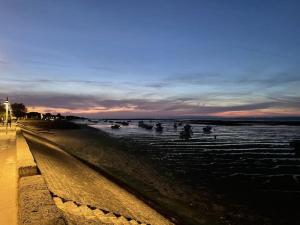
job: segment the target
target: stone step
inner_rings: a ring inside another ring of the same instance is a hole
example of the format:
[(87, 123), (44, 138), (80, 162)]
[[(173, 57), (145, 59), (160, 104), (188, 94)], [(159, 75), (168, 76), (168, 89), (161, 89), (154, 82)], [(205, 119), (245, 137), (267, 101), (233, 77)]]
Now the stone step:
[(94, 212), (93, 213), (96, 217), (96, 218), (100, 219), (99, 220), (105, 216), (104, 212), (102, 210), (96, 209), (92, 211)]
[(75, 203), (71, 201), (68, 201), (64, 203), (64, 209), (72, 214), (79, 215), (81, 215), (81, 211)]
[(81, 220), (85, 219), (88, 221), (98, 221), (99, 225), (127, 225), (146, 224), (135, 220), (131, 218), (128, 219), (122, 215), (118, 216), (112, 212), (107, 212), (107, 211), (92, 207), (92, 208), (86, 205), (79, 205), (79, 204), (72, 201), (65, 201), (61, 198), (56, 196), (53, 199), (58, 208), (59, 208), (64, 212), (67, 217), (72, 217), (69, 221), (73, 221), (74, 224), (74, 220), (73, 216), (76, 216), (76, 218)]
[(130, 220), (129, 223), (129, 224), (134, 225), (138, 225), (139, 223), (138, 222), (134, 220)]
[(118, 217), (115, 224), (118, 225), (130, 225), (129, 221), (123, 216), (119, 216), (121, 217)]
[(96, 219), (96, 217), (91, 209), (89, 208), (85, 205), (82, 205), (77, 208), (79, 208), (82, 215), (88, 219)]
[(61, 198), (57, 197), (53, 197), (53, 199), (58, 208), (62, 209), (63, 211), (64, 205), (64, 204)]

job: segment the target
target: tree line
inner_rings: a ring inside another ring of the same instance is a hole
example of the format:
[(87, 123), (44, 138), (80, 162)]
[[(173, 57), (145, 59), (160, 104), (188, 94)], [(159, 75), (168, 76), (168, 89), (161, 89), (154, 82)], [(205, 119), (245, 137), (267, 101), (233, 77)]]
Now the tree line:
[[(13, 103), (12, 105), (11, 103), (11, 108), (14, 116), (18, 119), (19, 118), (25, 117), (26, 115), (27, 110), (26, 106), (22, 103)], [(2, 103), (0, 106), (0, 115), (1, 119), (3, 117), (4, 119), (6, 111), (6, 110), (4, 105)]]
[[(17, 118), (15, 119), (24, 118), (34, 119), (53, 120), (62, 120), (60, 119), (67, 120), (80, 119), (84, 119), (84, 117), (73, 116), (71, 115), (63, 116), (59, 113), (55, 115), (50, 113), (43, 113), (43, 116), (41, 113), (37, 112), (27, 112), (27, 110), (26, 106), (22, 103), (12, 103), (11, 106), (13, 116)], [(5, 117), (6, 110), (4, 104), (0, 104), (0, 120), (3, 120)]]

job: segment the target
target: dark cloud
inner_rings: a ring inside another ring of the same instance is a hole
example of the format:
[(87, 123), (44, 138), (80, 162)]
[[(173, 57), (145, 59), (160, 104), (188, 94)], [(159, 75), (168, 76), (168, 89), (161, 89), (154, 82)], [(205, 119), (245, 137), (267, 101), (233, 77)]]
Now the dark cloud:
[(272, 86), (281, 85), (293, 82), (300, 82), (300, 76), (297, 74), (291, 74), (286, 72), (283, 72), (275, 74), (273, 76), (267, 77), (262, 76), (262, 77), (254, 78), (250, 76), (246, 78), (237, 80), (236, 82), (242, 84), (259, 84), (267, 86)]
[(236, 111), (249, 111), (265, 109), (273, 109), (283, 108), (287, 109), (292, 108), (296, 109), (300, 112), (300, 97), (295, 97), (275, 98), (269, 101), (257, 103), (223, 106), (213, 106), (202, 104), (190, 104), (196, 99), (190, 98), (166, 99), (162, 100), (140, 99), (104, 99), (93, 96), (65, 95), (51, 95), (44, 94), (42, 95), (18, 95), (13, 97), (12, 101), (17, 102), (23, 102), (27, 105), (34, 106), (56, 108), (66, 108), (70, 113), (74, 110), (82, 109), (82, 111), (95, 108), (96, 109), (100, 107), (104, 109), (121, 108), (134, 108), (134, 111), (115, 112), (103, 113), (94, 113), (95, 116), (111, 115), (128, 116), (140, 115), (149, 116), (153, 115), (162, 116), (172, 116), (195, 115), (207, 115), (225, 112)]
[[(33, 66), (39, 66), (37, 67), (45, 66), (43, 67), (61, 68), (70, 68), (74, 67), (74, 64), (72, 63), (51, 63), (44, 61), (37, 60), (19, 59), (19, 63), (20, 62), (24, 64), (29, 64)], [(91, 65), (81, 65), (85, 68), (94, 70), (99, 71), (97, 70), (106, 71), (115, 71), (115, 68), (107, 67), (109, 66)], [(1, 64), (1, 60), (0, 62)]]
[(19, 79), (11, 79), (7, 78), (2, 80), (8, 82), (24, 83), (43, 84), (47, 83), (48, 84), (72, 84), (72, 83), (92, 85), (111, 86), (114, 84), (111, 82), (94, 81), (90, 80), (70, 80), (46, 79), (37, 79), (33, 80)]
[(161, 82), (155, 83), (152, 85), (155, 87), (165, 87), (174, 84), (205, 85), (207, 84), (216, 85), (232, 84), (247, 85), (273, 86), (281, 85), (293, 82), (300, 82), (300, 77), (298, 73), (294, 72), (282, 72), (267, 74), (262, 73), (264, 72), (258, 72), (254, 73), (251, 71), (245, 73), (246, 75), (243, 76), (239, 75), (237, 79), (235, 76), (226, 76), (220, 73), (196, 73), (173, 75)]
[[(226, 79), (222, 79), (221, 74), (211, 74), (195, 73), (184, 76), (180, 75), (168, 78), (160, 82), (147, 84), (137, 84), (133, 82), (123, 81), (118, 84), (111, 82), (105, 82), (89, 80), (76, 80), (42, 79), (30, 80), (14, 78), (6, 78), (2, 80), (10, 85), (1, 85), (8, 93), (0, 92), (2, 96), (12, 96), (12, 101), (17, 102), (23, 102), (27, 105), (52, 108), (53, 110), (58, 109), (65, 109), (70, 112), (80, 109), (83, 114), (85, 110), (101, 108), (106, 110), (124, 108), (118, 112), (109, 112), (113, 115), (151, 115), (151, 113), (159, 116), (178, 115), (207, 115), (225, 112), (236, 111), (251, 111), (267, 109), (295, 109), (300, 113), (300, 97), (297, 89), (294, 95), (284, 95), (279, 89), (278, 93), (262, 92), (264, 95), (259, 95), (251, 89), (243, 88), (239, 88), (244, 85), (253, 84), (259, 90), (263, 90), (268, 87), (279, 85), (279, 87), (287, 88), (288, 86), (283, 84), (299, 82), (300, 78), (294, 74), (286, 73), (278, 73), (271, 76), (263, 76), (247, 77), (234, 80)], [(193, 93), (180, 93), (178, 96), (168, 97), (161, 96), (161, 100), (157, 100), (161, 90), (154, 90), (151, 88), (163, 88), (168, 86), (181, 85), (186, 88), (186, 84), (194, 85), (205, 84), (216, 84), (223, 86), (219, 88), (207, 90), (197, 96), (197, 90)], [(72, 90), (72, 94), (54, 94), (50, 88), (41, 92), (37, 92), (42, 84), (44, 89), (49, 84), (50, 87), (78, 86), (73, 84), (79, 84), (85, 87), (85, 95), (80, 95), (80, 90)], [(122, 90), (124, 94), (118, 97), (106, 97), (113, 95), (110, 93), (96, 94), (87, 88), (94, 87), (93, 91), (103, 87), (109, 87), (108, 90)], [(229, 83), (236, 86), (228, 88)], [(131, 112), (125, 110), (130, 108)]]
[(164, 88), (168, 86), (171, 86), (171, 83), (169, 82), (154, 82), (156, 83), (152, 83), (144, 85), (145, 87), (156, 88)]
[(269, 51), (263, 50), (260, 48), (252, 48), (236, 45), (235, 45), (228, 43), (224, 43), (226, 44), (225, 46), (229, 48), (242, 50), (245, 51), (254, 53), (262, 55), (275, 57), (287, 59), (293, 59), (293, 56), (287, 54), (283, 54), (276, 52)]

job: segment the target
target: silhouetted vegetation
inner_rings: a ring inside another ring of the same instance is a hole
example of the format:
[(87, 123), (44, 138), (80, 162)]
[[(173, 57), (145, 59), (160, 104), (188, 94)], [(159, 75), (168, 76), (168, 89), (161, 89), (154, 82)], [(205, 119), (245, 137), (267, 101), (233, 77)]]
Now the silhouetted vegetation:
[(0, 104), (0, 117), (4, 117), (5, 112), (5, 108), (4, 105)]
[(18, 118), (22, 118), (26, 116), (26, 114), (27, 110), (24, 104), (22, 103), (15, 103), (11, 104), (12, 111), (14, 116), (18, 119)]

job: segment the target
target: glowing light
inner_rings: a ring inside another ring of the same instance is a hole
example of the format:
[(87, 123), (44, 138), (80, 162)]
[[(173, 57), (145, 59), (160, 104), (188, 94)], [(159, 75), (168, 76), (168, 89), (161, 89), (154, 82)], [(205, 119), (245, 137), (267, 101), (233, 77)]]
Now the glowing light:
[(270, 109), (260, 109), (244, 111), (230, 111), (214, 113), (212, 114), (213, 116), (230, 117), (251, 117), (270, 116), (293, 116), (298, 115), (300, 114), (299, 110), (295, 109), (288, 108), (284, 109), (278, 108), (274, 108)]
[(31, 111), (36, 111), (41, 113), (45, 113), (49, 112), (52, 113), (71, 114), (93, 114), (98, 113), (117, 112), (130, 112), (135, 111), (136, 107), (131, 105), (132, 106), (120, 107), (114, 107), (110, 108), (104, 107), (94, 107), (86, 108), (82, 109), (82, 108), (77, 109), (61, 108), (48, 107), (38, 106), (29, 106), (28, 109), (29, 113)]

